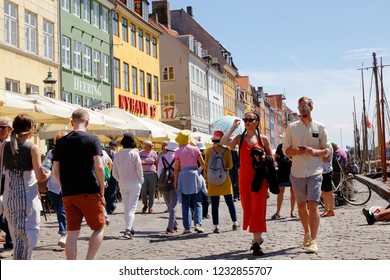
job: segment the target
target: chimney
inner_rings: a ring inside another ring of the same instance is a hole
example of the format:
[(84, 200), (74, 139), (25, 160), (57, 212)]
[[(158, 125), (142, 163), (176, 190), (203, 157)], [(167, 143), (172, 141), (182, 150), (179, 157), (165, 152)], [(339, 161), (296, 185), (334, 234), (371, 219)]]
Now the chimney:
[(170, 10), (170, 4), (168, 0), (161, 0), (159, 1), (153, 1), (152, 4), (152, 14), (156, 14), (157, 15), (156, 18), (156, 20), (157, 18), (159, 23), (164, 25), (168, 28), (171, 29)]
[(187, 14), (191, 16), (192, 18), (193, 16), (193, 10), (192, 6), (187, 6)]

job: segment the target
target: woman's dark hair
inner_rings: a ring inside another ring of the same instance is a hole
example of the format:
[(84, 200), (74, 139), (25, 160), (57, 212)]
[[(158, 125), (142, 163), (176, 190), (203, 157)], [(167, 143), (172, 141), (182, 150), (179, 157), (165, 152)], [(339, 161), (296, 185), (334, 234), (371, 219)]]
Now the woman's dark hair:
[(19, 151), (17, 140), (17, 137), (20, 137), (29, 133), (33, 130), (35, 123), (35, 121), (33, 117), (27, 114), (23, 113), (21, 113), (14, 118), (12, 126), (13, 126), (13, 130), (11, 134), (11, 150), (13, 155), (17, 154)]
[(124, 148), (135, 148), (137, 145), (133, 134), (131, 133), (126, 133), (123, 135), (123, 139), (121, 140), (121, 144), (123, 147)]
[[(249, 112), (245, 113), (245, 116), (249, 115), (247, 114), (252, 114), (256, 116), (256, 121), (257, 119), (258, 123), (256, 127), (256, 130), (258, 135), (259, 141), (262, 147), (263, 147), (263, 144), (260, 135), (259, 127), (260, 115), (255, 112)], [(244, 137), (246, 133), (246, 128), (245, 128), (243, 133), (242, 133), (239, 145), (239, 158), (240, 156), (241, 148), (244, 138)]]

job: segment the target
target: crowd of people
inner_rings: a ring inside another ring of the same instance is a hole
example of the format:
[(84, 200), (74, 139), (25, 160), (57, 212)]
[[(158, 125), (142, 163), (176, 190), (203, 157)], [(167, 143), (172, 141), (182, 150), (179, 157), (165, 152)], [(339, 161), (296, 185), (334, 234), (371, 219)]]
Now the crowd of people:
[[(227, 132), (215, 131), (211, 139), (213, 143), (208, 149), (201, 141), (191, 146), (189, 132), (181, 131), (176, 138), (162, 143), (160, 153), (155, 152), (152, 141), (143, 141), (143, 148), (140, 152), (135, 138), (131, 133), (124, 134), (120, 144), (112, 140), (104, 150), (99, 138), (88, 133), (89, 116), (87, 111), (81, 108), (74, 111), (71, 120), (74, 130), (67, 134), (61, 133), (56, 136), (53, 149), (49, 150), (42, 164), (39, 147), (29, 142), (34, 126), (34, 119), (26, 114), (19, 114), (13, 121), (7, 117), (0, 118), (0, 168), (2, 177), (1, 210), (1, 229), (5, 236), (4, 247), (0, 254), (1, 258), (12, 256), (16, 259), (31, 259), (33, 250), (37, 243), (41, 209), (37, 182), (47, 182), (47, 191), (57, 216), (59, 238), (58, 245), (64, 247), (67, 259), (77, 259), (77, 246), (82, 220), (86, 221), (92, 232), (90, 237), (86, 259), (94, 259), (103, 240), (105, 228), (110, 222), (109, 216), (115, 212), (119, 197), (124, 207), (124, 238), (131, 239), (137, 234), (133, 228), (138, 202), (142, 203), (142, 213), (153, 214), (153, 207), (156, 196), (160, 195), (164, 198), (168, 220), (165, 234), (183, 233), (204, 233), (203, 219), (207, 218), (210, 204), (214, 235), (220, 233), (219, 211), (220, 199), (223, 195), (231, 220), (231, 230), (248, 230), (252, 235), (251, 248), (253, 255), (260, 256), (264, 254), (261, 246), (264, 242), (263, 233), (267, 232), (267, 200), (270, 191), (277, 195), (276, 212), (270, 217), (273, 221), (280, 219), (285, 188), (290, 188), (290, 205), (289, 216), (294, 219), (299, 218), (303, 228), (303, 244), (309, 253), (318, 253), (317, 239), (321, 217), (335, 217), (333, 188), (339, 178), (340, 169), (345, 167), (347, 160), (345, 152), (334, 143), (329, 143), (326, 129), (323, 124), (312, 119), (313, 101), (305, 96), (298, 100), (300, 120), (287, 125), (283, 141), (273, 154), (269, 140), (259, 132), (260, 116), (254, 112), (248, 112), (243, 119), (236, 119)], [(365, 208), (363, 212), (369, 225), (387, 219), (388, 211), (381, 213), (371, 213)], [(240, 201), (243, 212), (242, 222), (237, 215), (235, 201)], [(321, 194), (325, 203), (324, 212), (319, 214), (318, 204)], [(245, 129), (243, 133), (231, 136), (243, 121)], [(177, 210), (180, 202), (181, 208), (182, 225), (179, 224)]]

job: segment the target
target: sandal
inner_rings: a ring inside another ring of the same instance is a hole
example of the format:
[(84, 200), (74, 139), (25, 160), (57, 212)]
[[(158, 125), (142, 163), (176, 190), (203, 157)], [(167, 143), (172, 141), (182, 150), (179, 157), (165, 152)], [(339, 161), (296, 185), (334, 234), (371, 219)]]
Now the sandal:
[(280, 213), (276, 213), (270, 218), (273, 220), (280, 219)]
[(297, 218), (298, 217), (297, 214), (296, 214), (293, 212), (291, 212), (291, 216), (290, 214), (291, 218)]
[(321, 214), (319, 215), (322, 217), (327, 217), (328, 215), (328, 210), (326, 210)]

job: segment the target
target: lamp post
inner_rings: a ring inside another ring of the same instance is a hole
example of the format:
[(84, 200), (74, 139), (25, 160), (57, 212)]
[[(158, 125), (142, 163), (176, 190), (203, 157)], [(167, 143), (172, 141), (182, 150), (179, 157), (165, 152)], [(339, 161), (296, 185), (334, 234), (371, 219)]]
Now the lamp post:
[(180, 122), (181, 128), (183, 131), (186, 125), (187, 119), (184, 115), (184, 113), (181, 114), (183, 115), (179, 118)]
[(45, 85), (45, 96), (47, 96), (53, 98), (55, 97), (55, 85), (57, 81), (57, 80), (52, 77), (52, 73), (50, 69), (49, 67), (49, 69), (48, 74), (45, 80), (43, 80), (43, 81)]

